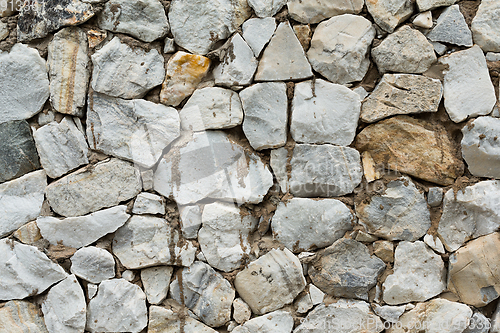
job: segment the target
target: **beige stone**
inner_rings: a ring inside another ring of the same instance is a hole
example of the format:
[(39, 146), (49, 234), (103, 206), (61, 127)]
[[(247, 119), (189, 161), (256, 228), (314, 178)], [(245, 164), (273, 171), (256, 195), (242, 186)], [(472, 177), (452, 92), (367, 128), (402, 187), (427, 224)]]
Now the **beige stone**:
[(6, 303), (0, 310), (0, 332), (9, 333), (48, 333), (43, 318), (34, 304), (28, 302), (15, 300)]
[(364, 151), (361, 155), (362, 162), (363, 166), (364, 176), (368, 183), (379, 179), (382, 178), (382, 173), (378, 170), (376, 165), (371, 155), (368, 151)]
[(373, 252), (374, 254), (385, 262), (393, 262), (394, 260), (394, 245), (392, 242), (388, 241), (384, 241), (380, 240), (382, 241), (377, 241), (373, 243)]
[(42, 238), (42, 236), (38, 227), (35, 221), (32, 221), (22, 226), (16, 231), (14, 232), (13, 236), (20, 241), (25, 244), (31, 245)]

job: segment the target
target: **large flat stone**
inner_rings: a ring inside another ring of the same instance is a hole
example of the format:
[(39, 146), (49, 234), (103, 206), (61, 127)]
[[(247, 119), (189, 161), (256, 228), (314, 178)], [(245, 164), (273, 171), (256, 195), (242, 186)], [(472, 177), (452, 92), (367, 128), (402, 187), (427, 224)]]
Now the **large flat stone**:
[(287, 4), (288, 10), (290, 17), (299, 22), (309, 24), (319, 23), (325, 19), (335, 16), (345, 14), (356, 14), (360, 13), (364, 5), (364, 1), (362, 0), (334, 1), (322, 0), (290, 0)]

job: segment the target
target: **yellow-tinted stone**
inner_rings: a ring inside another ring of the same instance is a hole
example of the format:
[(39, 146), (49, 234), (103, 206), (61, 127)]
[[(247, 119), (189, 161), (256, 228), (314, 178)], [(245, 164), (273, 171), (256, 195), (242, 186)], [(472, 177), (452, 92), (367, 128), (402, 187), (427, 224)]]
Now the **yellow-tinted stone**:
[(40, 231), (35, 221), (32, 221), (22, 226), (16, 231), (13, 234), (15, 238), (16, 238), (23, 243), (26, 244), (30, 245), (39, 240), (42, 238)]

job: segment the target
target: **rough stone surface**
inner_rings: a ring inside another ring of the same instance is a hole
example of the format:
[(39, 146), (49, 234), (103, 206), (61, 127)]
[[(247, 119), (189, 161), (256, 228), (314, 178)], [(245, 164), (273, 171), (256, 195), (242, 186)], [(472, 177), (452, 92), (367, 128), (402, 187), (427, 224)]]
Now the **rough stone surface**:
[(228, 322), (231, 318), (231, 309), (232, 303), (235, 297), (235, 292), (230, 283), (212, 268), (208, 265), (197, 260), (192, 266), (183, 269), (176, 276), (170, 287), (172, 298), (189, 309), (206, 324), (212, 327), (218, 327)]
[(90, 59), (88, 55), (88, 45), (87, 36), (83, 30), (75, 27), (71, 27), (63, 29), (54, 35), (54, 39), (50, 43), (48, 47), (48, 52), (47, 65), (50, 82), (50, 98), (51, 104), (55, 110), (61, 113), (73, 115), (81, 117), (84, 115), (84, 108), (90, 73)]
[(40, 231), (35, 221), (32, 221), (22, 226), (12, 234), (18, 240), (23, 243), (28, 245), (32, 245), (36, 242), (42, 238)]
[(26, 333), (24, 332), (33, 333), (48, 333), (46, 326), (37, 306), (31, 303), (24, 301), (18, 301), (16, 300), (7, 302), (0, 310), (0, 331), (12, 333)]
[(242, 27), (243, 33), (243, 37), (254, 53), (255, 57), (259, 57), (260, 54), (265, 45), (267, 44), (273, 35), (276, 29), (276, 20), (271, 17), (261, 18), (253, 18), (248, 20), (243, 23)]
[(250, 307), (240, 298), (236, 298), (233, 302), (233, 317), (236, 322), (240, 324), (241, 324), (247, 321), (251, 318), (252, 313)]
[(485, 0), (480, 3), (479, 8), (473, 20), (471, 25), (474, 41), (478, 45), (479, 45), (484, 52), (500, 52), (500, 33), (497, 28), (497, 23), (500, 16), (500, 4), (494, 0)]
[(304, 143), (319, 144), (328, 143), (343, 146), (348, 146), (354, 139), (358, 122), (361, 106), (359, 95), (344, 86), (334, 84), (324, 80), (316, 79), (317, 80), (298, 83), (295, 87), (295, 92), (292, 104), (292, 114), (290, 128), (291, 135), (296, 142)]
[(362, 0), (333, 1), (323, 0), (290, 0), (287, 5), (290, 17), (299, 22), (309, 24), (319, 23), (319, 22), (331, 17), (343, 14), (356, 14), (360, 13), (364, 5), (364, 1)]
[[(10, 33), (8, 26), (9, 25), (5, 22), (0, 22), (0, 41), (1, 41), (8, 37)], [(1, 14), (0, 16), (1, 18)]]
[(426, 246), (424, 242), (418, 241), (413, 243), (404, 241), (399, 243), (396, 249), (395, 254), (394, 273), (388, 276), (383, 285), (384, 290), (383, 299), (388, 305), (394, 305), (412, 302), (421, 302), (431, 298), (439, 294), (446, 289), (446, 272), (442, 258)]
[(394, 260), (394, 245), (392, 242), (388, 241), (380, 240), (382, 241), (377, 241), (373, 243), (373, 252), (374, 254), (385, 262), (393, 262)]
[(291, 333), (294, 325), (294, 321), (292, 316), (289, 312), (283, 311), (275, 311), (265, 315), (254, 318), (248, 321), (242, 325), (235, 328), (231, 333), (251, 333), (255, 332), (264, 333)]
[(118, 97), (128, 99), (143, 97), (150, 89), (161, 84), (165, 78), (164, 59), (155, 48), (147, 51), (139, 47), (132, 48), (126, 44), (122, 43), (118, 37), (114, 37), (110, 42), (92, 55), (93, 71), (91, 84), (94, 91), (114, 97)]
[(362, 104), (360, 119), (369, 124), (394, 115), (419, 113), (426, 112), (437, 112), (443, 93), (442, 83), (439, 80), (423, 76), (407, 74), (385, 74), (375, 89), (370, 95)]
[[(280, 202), (272, 219), (272, 226), (273, 236), (290, 250), (294, 252), (300, 252), (307, 251), (328, 246), (343, 236), (345, 232), (351, 229), (354, 217), (348, 207), (343, 203), (335, 199), (330, 199), (316, 200), (304, 198), (292, 198), (286, 203)], [(306, 234), (303, 230), (307, 230)]]
[(391, 323), (397, 323), (400, 317), (405, 311), (406, 307), (405, 305), (399, 306), (391, 306), (387, 305), (381, 306), (377, 304), (373, 304), (372, 307), (373, 311), (379, 316), (385, 320)]
[(442, 202), (443, 198), (443, 189), (439, 187), (430, 187), (429, 190), (428, 194), (427, 199), (428, 204), (432, 207), (435, 207), (439, 206)]
[(136, 198), (132, 211), (133, 214), (165, 214), (165, 200), (161, 197), (157, 195), (148, 192), (144, 192), (139, 194)]
[[(492, 325), (489, 319), (481, 313), (479, 312), (475, 312), (470, 319), (470, 323), (468, 327), (462, 332), (465, 333), (487, 333), (489, 332)], [(492, 331), (492, 333), (497, 333), (499, 332)]]
[(160, 158), (164, 149), (180, 135), (180, 119), (177, 111), (173, 108), (140, 99), (126, 100), (110, 97), (101, 94), (95, 93), (89, 96), (89, 107), (87, 115), (87, 136), (91, 148), (101, 152), (128, 160), (147, 168), (153, 167)]
[(87, 324), (87, 329), (91, 332), (128, 332), (137, 333), (142, 331), (146, 326), (148, 321), (146, 303), (146, 296), (139, 286), (130, 283), (122, 279), (104, 280), (99, 286), (97, 295), (88, 303)]
[(107, 251), (106, 250), (90, 246), (92, 247), (84, 247), (75, 252), (75, 253), (71, 258), (71, 272), (80, 278), (92, 283), (98, 284), (105, 280), (115, 277), (115, 262), (112, 254)]
[(150, 304), (160, 304), (167, 296), (169, 289), (170, 281), (173, 271), (173, 266), (157, 266), (155, 267), (146, 268), (141, 270), (141, 279), (147, 299)]
[(288, 150), (285, 148), (278, 148), (280, 149), (271, 150), (270, 159), (270, 165), (272, 169), (273, 173), (277, 180), (280, 186), (281, 192), (285, 193), (289, 190), (287, 169), (288, 161), (289, 163), (288, 156)]
[(282, 82), (265, 82), (263, 83), (258, 83), (241, 91), (239, 95), (241, 100), (245, 116), (243, 123), (243, 130), (251, 146), (256, 150), (281, 147), (286, 143), (287, 135), (287, 130), (288, 114), (287, 110), (288, 104), (286, 92), (286, 84)]
[(308, 271), (308, 274), (314, 284), (324, 292), (335, 297), (358, 298), (368, 300), (368, 291), (377, 284), (377, 279), (386, 266), (382, 260), (375, 256), (370, 256), (368, 248), (361, 243), (354, 240), (342, 238), (329, 247), (319, 252), (318, 256), (311, 264)]
[(442, 6), (450, 6), (456, 3), (459, 0), (416, 0), (416, 3), (420, 12), (431, 10)]
[(90, 168), (85, 167), (74, 172), (49, 185), (46, 190), (46, 195), (52, 209), (59, 214), (63, 216), (80, 216), (90, 212), (94, 212), (102, 208), (114, 206), (137, 195), (141, 190), (141, 183), (139, 171), (133, 167), (130, 163), (116, 159), (111, 159), (97, 164)]
[(137, 38), (146, 42), (151, 42), (166, 35), (169, 31), (169, 26), (163, 5), (159, 0), (110, 0), (105, 3), (103, 11), (98, 15), (98, 24), (100, 28), (110, 31), (129, 34)]
[(217, 331), (190, 317), (182, 313), (177, 313), (169, 309), (157, 306), (151, 306), (149, 316), (148, 333), (176, 333), (180, 332), (189, 333), (217, 333)]
[(257, 16), (262, 18), (267, 17), (271, 17), (275, 15), (287, 2), (287, 0), (274, 0), (270, 1), (266, 0), (248, 0), (248, 4), (253, 9)]
[(36, 49), (30, 48), (23, 44), (15, 44), (9, 52), (0, 52), (0, 85), (2, 88), (0, 92), (0, 123), (16, 120), (21, 120), (30, 118), (40, 111), (50, 95), (49, 90), (49, 82), (47, 74), (46, 63)]
[(477, 45), (469, 49), (452, 53), (451, 55), (440, 58), (439, 63), (445, 65), (443, 86), (444, 90), (444, 103), (446, 110), (452, 121), (457, 123), (465, 120), (469, 117), (489, 114), (492, 110), (496, 102), (495, 91), (489, 75), (485, 57), (481, 49)]
[(44, 292), (48, 288), (52, 285), (66, 278), (67, 274), (62, 267), (53, 262), (43, 253), (35, 247), (23, 244), (7, 239), (0, 239), (0, 252), (2, 255), (0, 258), (0, 278), (2, 282), (0, 285), (0, 300), (22, 299), (30, 296), (34, 296)]
[(451, 185), (456, 178), (462, 175), (464, 169), (463, 162), (459, 157), (446, 131), (443, 127), (421, 120), (414, 119), (407, 116), (397, 116), (379, 122), (364, 129), (358, 134), (355, 143), (356, 148), (361, 151), (369, 151), (375, 163), (386, 168), (399, 171), (421, 179), (443, 185)]
[(181, 225), (181, 229), (183, 236), (188, 239), (193, 239), (197, 238), (198, 232), (202, 224), (202, 213), (199, 205), (194, 205), (192, 206), (183, 206), (179, 207), (180, 219)]
[(435, 42), (442, 42), (457, 45), (470, 47), (473, 46), (472, 34), (466, 22), (464, 17), (460, 11), (459, 5), (454, 5), (445, 9), (439, 17), (436, 24), (432, 30), (427, 34), (427, 38)]
[(412, 15), (414, 2), (411, 0), (366, 0), (366, 4), (368, 11), (372, 16), (376, 24), (380, 26), (380, 28), (390, 33), (392, 33), (397, 26)]
[[(278, 309), (287, 304), (293, 303), (294, 298), (306, 287), (306, 282), (302, 272), (302, 268), (299, 259), (292, 254), (286, 247), (283, 251), (274, 249), (258, 259), (252, 262), (242, 271), (237, 274), (234, 283), (236, 289), (241, 298), (250, 306), (255, 314), (264, 314)], [(262, 295), (267, 295), (267, 297), (262, 297)]]
[(336, 16), (319, 24), (316, 29), (311, 40), (311, 46), (307, 54), (309, 60), (314, 70), (324, 76), (333, 83), (344, 84), (356, 81), (361, 81), (367, 72), (370, 65), (369, 54), (368, 55), (369, 48), (375, 36), (375, 29), (370, 21), (363, 17), (349, 14)]

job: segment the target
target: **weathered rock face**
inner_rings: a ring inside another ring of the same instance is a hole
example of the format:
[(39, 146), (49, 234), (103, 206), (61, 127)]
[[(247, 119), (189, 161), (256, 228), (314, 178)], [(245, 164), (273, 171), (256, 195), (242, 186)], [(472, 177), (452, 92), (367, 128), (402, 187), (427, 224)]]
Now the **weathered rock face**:
[(233, 317), (236, 322), (240, 324), (242, 324), (250, 319), (252, 314), (250, 307), (240, 298), (236, 298), (233, 302)]
[(383, 165), (389, 169), (396, 170), (424, 180), (443, 185), (451, 185), (455, 179), (463, 173), (463, 161), (457, 155), (456, 150), (443, 127), (406, 116), (396, 116), (365, 128), (358, 135), (355, 142), (356, 148), (361, 151), (368, 151), (376, 164)]
[(457, 123), (465, 120), (469, 117), (489, 114), (492, 110), (496, 102), (495, 91), (489, 75), (485, 57), (481, 49), (477, 45), (469, 49), (452, 53), (439, 59), (439, 63), (445, 65), (443, 86), (444, 90), (444, 103), (446, 110), (452, 121)]
[(91, 84), (94, 91), (114, 97), (129, 99), (142, 97), (152, 88), (161, 84), (165, 78), (164, 59), (155, 48), (148, 51), (138, 47), (132, 48), (126, 44), (122, 43), (118, 37), (114, 37), (110, 42), (92, 55), (93, 71)]
[[(370, 64), (368, 50), (375, 36), (375, 29), (370, 21), (360, 16), (348, 14), (336, 16), (318, 25), (311, 40), (311, 46), (307, 54), (307, 56), (314, 70), (320, 73), (333, 83), (344, 84), (356, 81), (361, 81), (367, 72)], [(294, 3), (292, 1), (289, 6)]]
[(129, 269), (135, 269), (148, 267), (156, 265), (169, 265), (190, 266), (194, 260), (196, 249), (192, 243), (181, 238), (179, 232), (175, 229), (163, 219), (149, 216), (133, 216), (127, 223), (116, 232), (113, 241), (113, 252), (120, 260), (123, 265)]
[(126, 214), (126, 206), (117, 206), (106, 209), (84, 216), (61, 219), (49, 216), (45, 216), (37, 218), (37, 224), (43, 237), (56, 246), (60, 241), (63, 245), (75, 248), (79, 248), (90, 244), (107, 234), (115, 231), (127, 221), (130, 215)]
[(275, 311), (265, 315), (257, 317), (253, 319), (248, 321), (242, 325), (235, 328), (232, 332), (235, 333), (250, 333), (254, 332), (265, 333), (291, 333), (294, 325), (293, 317), (289, 312), (283, 311)]
[(375, 195), (366, 202), (360, 202), (356, 204), (356, 213), (360, 222), (366, 229), (371, 234), (391, 240), (398, 240), (415, 241), (421, 238), (431, 226), (431, 222), (430, 215), (424, 195), (415, 186), (409, 177), (404, 176), (400, 179), (389, 182), (384, 192), (379, 195)]
[[(294, 298), (306, 287), (306, 282), (302, 272), (302, 268), (299, 260), (286, 248), (283, 250), (273, 250), (256, 260), (252, 262), (242, 271), (237, 274), (234, 283), (236, 289), (241, 297), (252, 309), (255, 314), (264, 314), (278, 309), (287, 304), (293, 303)], [(268, 295), (263, 298), (262, 295)]]
[(195, 0), (175, 0), (171, 3), (168, 15), (172, 33), (175, 39), (176, 43), (191, 52), (204, 55), (210, 51), (215, 43), (226, 38), (238, 28), (251, 14), (251, 10), (246, 1), (240, 0), (233, 1), (229, 0), (217, 0), (213, 1)]
[[(272, 219), (272, 226), (273, 236), (290, 250), (294, 252), (298, 252), (307, 251), (328, 246), (344, 235), (344, 233), (352, 228), (351, 222), (355, 219), (348, 207), (340, 201), (333, 199), (316, 200), (303, 198), (294, 198), (285, 203), (280, 202)], [(304, 230), (309, 230), (305, 234)]]
[(40, 314), (36, 305), (25, 301), (8, 301), (0, 310), (0, 331), (16, 333), (27, 332), (31, 332), (48, 333), (43, 317)]
[(17, 30), (18, 40), (22, 42), (26, 42), (33, 39), (46, 37), (51, 32), (59, 29), (64, 26), (81, 24), (94, 16), (94, 11), (92, 5), (78, 0), (40, 0), (34, 3), (24, 3), (20, 10), (18, 21)]
[(217, 327), (222, 325), (229, 321), (231, 317), (231, 306), (235, 296), (235, 292), (230, 283), (212, 268), (208, 265), (202, 262), (196, 261), (192, 266), (183, 269), (176, 276), (170, 287), (172, 298), (192, 311), (206, 324), (212, 327)]
[[(389, 72), (412, 73), (422, 73), (428, 70), (437, 59), (432, 45), (422, 33), (405, 25), (382, 41), (379, 46), (372, 49), (372, 56), (378, 68), (381, 73)], [(369, 2), (374, 0), (367, 0)]]
[(113, 256), (106, 250), (95, 247), (84, 247), (75, 252), (75, 253), (71, 258), (71, 272), (77, 276), (89, 282), (96, 284), (100, 283), (105, 280), (115, 277), (115, 262)]
[(0, 85), (2, 88), (0, 92), (0, 123), (16, 120), (21, 120), (30, 118), (39, 112), (42, 108), (49, 96), (49, 81), (47, 75), (46, 62), (39, 54), (37, 50), (30, 48), (23, 44), (15, 44), (9, 52), (0, 52)]
[(186, 333), (215, 333), (218, 332), (185, 314), (180, 314), (166, 308), (157, 306), (151, 306), (149, 316), (148, 333), (175, 333), (184, 331)]
[(435, 27), (427, 34), (427, 38), (435, 42), (442, 42), (469, 47), (473, 46), (472, 34), (468, 27), (464, 17), (460, 11), (459, 5), (454, 5), (445, 9), (439, 17)]
[(424, 242), (418, 241), (413, 243), (404, 241), (399, 243), (396, 249), (395, 254), (394, 273), (388, 276), (383, 285), (384, 290), (383, 299), (387, 304), (394, 305), (415, 301), (420, 302), (427, 300), (439, 294), (446, 289), (446, 273), (442, 258), (426, 246)]
[(136, 198), (132, 211), (133, 214), (165, 214), (165, 200), (161, 197), (155, 194), (145, 192), (139, 194)]
[(146, 326), (148, 321), (146, 303), (146, 296), (139, 286), (130, 283), (123, 279), (114, 279), (101, 282), (97, 295), (88, 303), (87, 324), (86, 329), (92, 332), (128, 332), (137, 333), (142, 331)]
[(258, 57), (264, 47), (269, 41), (273, 35), (276, 28), (276, 19), (269, 17), (260, 19), (258, 18), (253, 18), (246, 21), (245, 22), (242, 27), (243, 33), (243, 37), (254, 53), (255, 57)]
[(51, 104), (55, 110), (61, 113), (68, 114), (80, 117), (84, 115), (84, 108), (87, 90), (90, 74), (87, 36), (83, 30), (75, 27), (63, 29), (54, 35), (54, 38), (48, 46), (48, 55), (47, 66), (49, 74), (50, 84), (50, 98)]
[(52, 285), (66, 278), (67, 274), (63, 268), (53, 262), (43, 253), (35, 247), (26, 245), (7, 239), (0, 239), (0, 252), (2, 255), (0, 258), (0, 278), (3, 282), (0, 286), (0, 300), (22, 299), (30, 296), (34, 296), (44, 292), (48, 288)]
[[(245, 150), (242, 146), (230, 140), (226, 133), (218, 131), (209, 131), (197, 133), (183, 133), (180, 139), (173, 144), (168, 152), (160, 162), (155, 172), (154, 185), (155, 190), (166, 197), (173, 196), (178, 205), (185, 205), (194, 203), (205, 198), (227, 200), (242, 203), (260, 203), (273, 183), (271, 173), (256, 154)], [(204, 168), (197, 168), (200, 164)]]
[(157, 266), (155, 267), (146, 268), (141, 270), (141, 279), (147, 299), (150, 304), (160, 304), (166, 297), (169, 289), (170, 281), (173, 271), (173, 266)]
[(472, 22), (472, 30), (474, 41), (477, 45), (479, 45), (484, 52), (500, 52), (500, 34), (496, 28), (496, 22), (500, 13), (500, 5), (497, 1), (491, 0), (485, 0), (487, 1), (482, 1), (476, 14)]
[(366, 0), (366, 4), (368, 11), (372, 16), (376, 24), (391, 34), (398, 25), (412, 15), (413, 11), (413, 1), (409, 0)]
[(133, 167), (130, 163), (116, 159), (111, 159), (97, 164), (91, 168), (83, 168), (72, 173), (49, 185), (46, 190), (46, 196), (53, 210), (63, 216), (80, 216), (90, 212), (94, 212), (102, 208), (114, 206), (125, 200), (132, 198), (140, 192), (142, 188), (139, 171)]
[(33, 245), (34, 243), (42, 238), (39, 228), (37, 226), (36, 221), (32, 221), (22, 226), (17, 230), (13, 233), (13, 235), (16, 239), (25, 244), (29, 245)]
[(443, 93), (442, 83), (439, 80), (417, 75), (403, 74), (385, 74), (375, 89), (362, 104), (360, 119), (368, 123), (375, 122), (393, 115), (401, 115), (428, 112), (437, 112)]
[(308, 273), (313, 283), (324, 292), (336, 297), (357, 298), (368, 300), (368, 291), (376, 285), (378, 277), (385, 268), (384, 262), (376, 256), (370, 256), (369, 252), (367, 247), (361, 243), (354, 240), (342, 238), (327, 248), (319, 252), (318, 257), (311, 263)]
[(104, 9), (98, 16), (98, 24), (100, 28), (115, 32), (119, 32), (129, 34), (137, 38), (146, 42), (151, 42), (166, 35), (169, 31), (169, 26), (163, 5), (159, 0), (113, 0), (105, 2)]
[(318, 23), (328, 18), (343, 14), (357, 14), (361, 12), (364, 4), (364, 0), (352, 0), (337, 2), (333, 2), (326, 0), (321, 0), (317, 1), (311, 0), (291, 0), (287, 4), (290, 17), (297, 21), (308, 24)]
[(344, 86), (317, 79), (317, 80), (298, 83), (295, 87), (295, 93), (292, 104), (292, 115), (290, 127), (290, 131), (292, 136), (296, 142), (304, 143), (319, 144), (328, 143), (343, 146), (348, 146), (354, 139), (356, 132), (361, 105), (359, 95)]
[(462, 148), (462, 154), (467, 164), (470, 171), (474, 176), (483, 177), (488, 177), (500, 179), (500, 170), (498, 167), (500, 160), (500, 145), (498, 140), (500, 136), (500, 119), (492, 117), (479, 117), (466, 126), (462, 130), (463, 136), (461, 144)]
[(47, 185), (47, 179), (44, 171), (35, 171), (17, 179), (1, 184), (0, 185), (0, 219), (0, 237), (3, 237), (14, 231), (26, 223), (36, 218), (40, 215), (44, 198), (44, 192)]
[(274, 0), (270, 2), (266, 0), (248, 0), (248, 3), (253, 10), (255, 11), (256, 15), (262, 18), (265, 17), (272, 17), (286, 4), (287, 0)]
[(458, 1), (456, 0), (416, 0), (416, 3), (420, 12), (422, 12), (434, 9), (438, 7), (444, 6), (448, 6), (452, 5)]
[(451, 255), (449, 261), (448, 288), (451, 292), (455, 293), (461, 302), (478, 307), (483, 307), (499, 297), (500, 289), (499, 279), (500, 275), (500, 267), (498, 266), (496, 258), (500, 255), (500, 238), (499, 233), (492, 233), (492, 234), (481, 237), (470, 242)]

